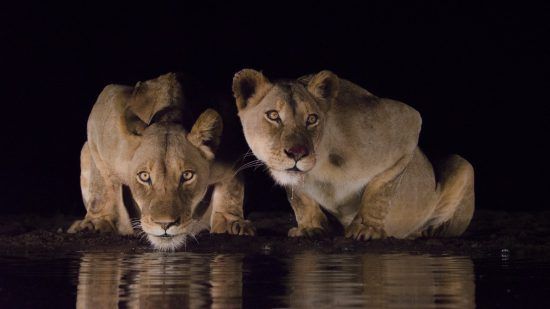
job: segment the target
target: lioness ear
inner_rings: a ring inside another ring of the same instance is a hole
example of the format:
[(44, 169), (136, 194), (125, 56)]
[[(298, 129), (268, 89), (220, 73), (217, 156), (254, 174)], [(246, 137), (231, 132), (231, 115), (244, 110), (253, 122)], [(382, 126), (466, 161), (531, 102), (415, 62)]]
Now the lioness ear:
[(258, 103), (269, 90), (273, 86), (270, 82), (262, 73), (252, 69), (243, 69), (235, 74), (233, 79), (232, 90), (236, 101), (237, 107), (239, 111), (252, 104)]
[[(136, 135), (140, 135), (142, 131), (156, 119), (176, 118), (180, 113), (176, 113), (183, 103), (183, 96), (180, 84), (175, 73), (168, 73), (157, 78), (143, 82), (139, 82), (135, 85), (126, 105), (125, 115), (125, 122), (128, 132)], [(168, 113), (163, 113), (160, 111), (168, 111), (169, 109), (173, 111)], [(158, 115), (162, 115), (162, 117), (154, 117)]]
[(176, 105), (182, 102), (182, 98), (181, 87), (178, 81), (175, 73), (168, 73), (157, 78), (146, 82), (138, 82), (135, 86), (128, 103), (127, 108), (146, 124), (149, 125), (155, 114), (168, 106)]
[(199, 117), (193, 126), (187, 138), (195, 147), (199, 148), (205, 157), (210, 160), (214, 158), (214, 153), (219, 145), (223, 127), (222, 117), (213, 109), (206, 109)]
[(129, 111), (136, 115), (139, 119), (147, 125), (149, 124), (155, 112), (162, 108), (154, 96), (151, 96), (148, 88), (146, 83), (138, 82), (135, 86), (127, 106)]
[(339, 87), (339, 80), (337, 76), (333, 73), (327, 70), (323, 70), (312, 77), (307, 86), (308, 91), (312, 94), (319, 99), (330, 101), (336, 97), (338, 93)]

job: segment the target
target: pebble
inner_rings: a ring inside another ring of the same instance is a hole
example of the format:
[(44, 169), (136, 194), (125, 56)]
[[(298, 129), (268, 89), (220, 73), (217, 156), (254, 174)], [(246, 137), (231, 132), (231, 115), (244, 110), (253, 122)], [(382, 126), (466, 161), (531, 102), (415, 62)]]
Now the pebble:
[(269, 243), (267, 243), (263, 245), (262, 250), (263, 252), (267, 254), (271, 253), (271, 252), (273, 249), (271, 244)]

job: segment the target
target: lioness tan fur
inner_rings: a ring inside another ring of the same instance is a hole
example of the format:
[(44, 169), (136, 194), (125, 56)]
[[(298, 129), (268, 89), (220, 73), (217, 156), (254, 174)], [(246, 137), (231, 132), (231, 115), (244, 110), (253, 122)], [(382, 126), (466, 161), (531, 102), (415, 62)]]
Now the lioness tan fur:
[(424, 235), (456, 236), (462, 234), (468, 226), (474, 212), (474, 175), (472, 166), (464, 159), (456, 155), (450, 157), (438, 172), (437, 181), (432, 165), (417, 146), (421, 125), (421, 115), (410, 106), (394, 100), (377, 97), (364, 89), (327, 71), (293, 80), (272, 82), (260, 72), (248, 68), (236, 73), (233, 82), (233, 90), (246, 139), (255, 156), (266, 164), (275, 180), (286, 188), (290, 203), (295, 213), (298, 226), (289, 230), (289, 236), (317, 235), (327, 231), (327, 219), (320, 207), (332, 214), (345, 226), (345, 236), (364, 240), (387, 237), (412, 238)]
[[(183, 99), (181, 87), (174, 74), (166, 74), (155, 79), (139, 83), (134, 87), (118, 85), (109, 85), (100, 94), (89, 116), (87, 128), (87, 140), (81, 151), (81, 189), (87, 213), (84, 219), (75, 222), (68, 231), (72, 233), (87, 229), (102, 231), (116, 231), (121, 234), (133, 234), (133, 228), (123, 200), (123, 185), (129, 188), (133, 202), (140, 211), (139, 225), (156, 248), (163, 250), (175, 249), (184, 243), (187, 235), (194, 235), (202, 225), (197, 223), (203, 220), (212, 233), (253, 234), (254, 230), (250, 223), (244, 220), (242, 207), (244, 192), (243, 184), (235, 177), (232, 168), (214, 161), (214, 152), (219, 143), (222, 130), (221, 116), (213, 110), (205, 110), (188, 133), (178, 122), (182, 114)], [(211, 205), (207, 211), (198, 206), (205, 196), (209, 186), (214, 186)]]

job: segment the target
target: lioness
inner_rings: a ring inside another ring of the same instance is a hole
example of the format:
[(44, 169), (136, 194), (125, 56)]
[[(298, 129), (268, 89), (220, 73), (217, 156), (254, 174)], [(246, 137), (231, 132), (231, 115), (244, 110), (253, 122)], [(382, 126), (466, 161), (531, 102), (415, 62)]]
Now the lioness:
[(234, 76), (232, 87), (245, 137), (255, 156), (266, 164), (276, 182), (285, 187), (298, 224), (287, 232), (289, 236), (312, 236), (325, 233), (327, 229), (327, 219), (320, 207), (332, 214), (344, 225), (346, 237), (362, 240), (382, 238), (389, 236), (399, 238), (412, 238), (424, 235), (456, 236), (462, 234), (468, 226), (474, 212), (474, 175), (472, 165), (457, 155), (450, 157), (439, 171), (437, 181), (431, 164), (417, 145), (421, 126), (421, 118), (418, 112), (406, 104), (389, 99), (379, 98), (362, 88), (328, 71), (302, 77), (296, 80), (271, 82), (260, 72), (245, 68)]
[[(73, 233), (86, 229), (102, 231), (116, 231), (121, 234), (133, 234), (133, 228), (123, 200), (123, 186), (128, 186), (133, 202), (140, 211), (139, 225), (155, 248), (162, 250), (174, 250), (184, 243), (187, 235), (196, 234), (199, 220), (210, 221), (211, 232), (252, 235), (254, 230), (251, 224), (243, 218), (243, 184), (235, 177), (231, 167), (214, 161), (214, 152), (219, 144), (222, 131), (222, 120), (218, 113), (210, 109), (201, 114), (188, 133), (179, 122), (182, 116), (183, 94), (175, 74), (170, 73), (148, 81), (137, 83), (135, 87), (109, 84), (100, 94), (89, 116), (87, 127), (87, 140), (81, 151), (81, 189), (87, 213), (84, 219), (74, 222), (67, 232)], [(214, 186), (211, 205), (207, 211), (198, 206), (210, 185)]]

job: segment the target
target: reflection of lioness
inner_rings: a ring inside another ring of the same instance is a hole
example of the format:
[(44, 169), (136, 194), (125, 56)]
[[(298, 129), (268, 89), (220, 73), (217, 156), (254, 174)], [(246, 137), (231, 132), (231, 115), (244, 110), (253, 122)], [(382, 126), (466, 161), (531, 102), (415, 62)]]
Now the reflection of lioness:
[(400, 238), (428, 235), (455, 236), (462, 234), (472, 218), (474, 207), (473, 168), (467, 161), (456, 155), (449, 158), (439, 172), (437, 183), (432, 166), (417, 145), (421, 124), (421, 117), (417, 111), (403, 103), (388, 99), (378, 98), (364, 89), (327, 71), (290, 81), (271, 82), (259, 72), (245, 68), (234, 76), (233, 90), (247, 142), (256, 156), (268, 166), (274, 179), (286, 189), (299, 226), (289, 231), (289, 236), (313, 235), (325, 232), (327, 219), (319, 206), (330, 212), (344, 224), (347, 237), (364, 240), (390, 236)]
[(186, 235), (196, 233), (194, 221), (200, 217), (195, 210), (205, 195), (209, 185), (215, 185), (210, 219), (212, 233), (253, 234), (252, 226), (243, 219), (242, 207), (244, 190), (242, 183), (235, 178), (232, 169), (214, 161), (214, 150), (219, 144), (222, 127), (221, 116), (213, 110), (206, 110), (197, 120), (188, 134), (179, 123), (182, 113), (182, 90), (174, 74), (166, 74), (155, 79), (139, 83), (134, 87), (109, 85), (100, 94), (88, 120), (87, 141), (83, 147), (81, 155), (81, 187), (87, 213), (85, 218), (74, 223), (68, 231), (73, 233), (85, 229), (104, 231), (117, 231), (122, 234), (133, 233), (128, 213), (123, 203), (122, 186), (128, 186), (132, 196), (141, 213), (140, 225), (153, 245), (159, 249), (175, 249), (185, 242)]

